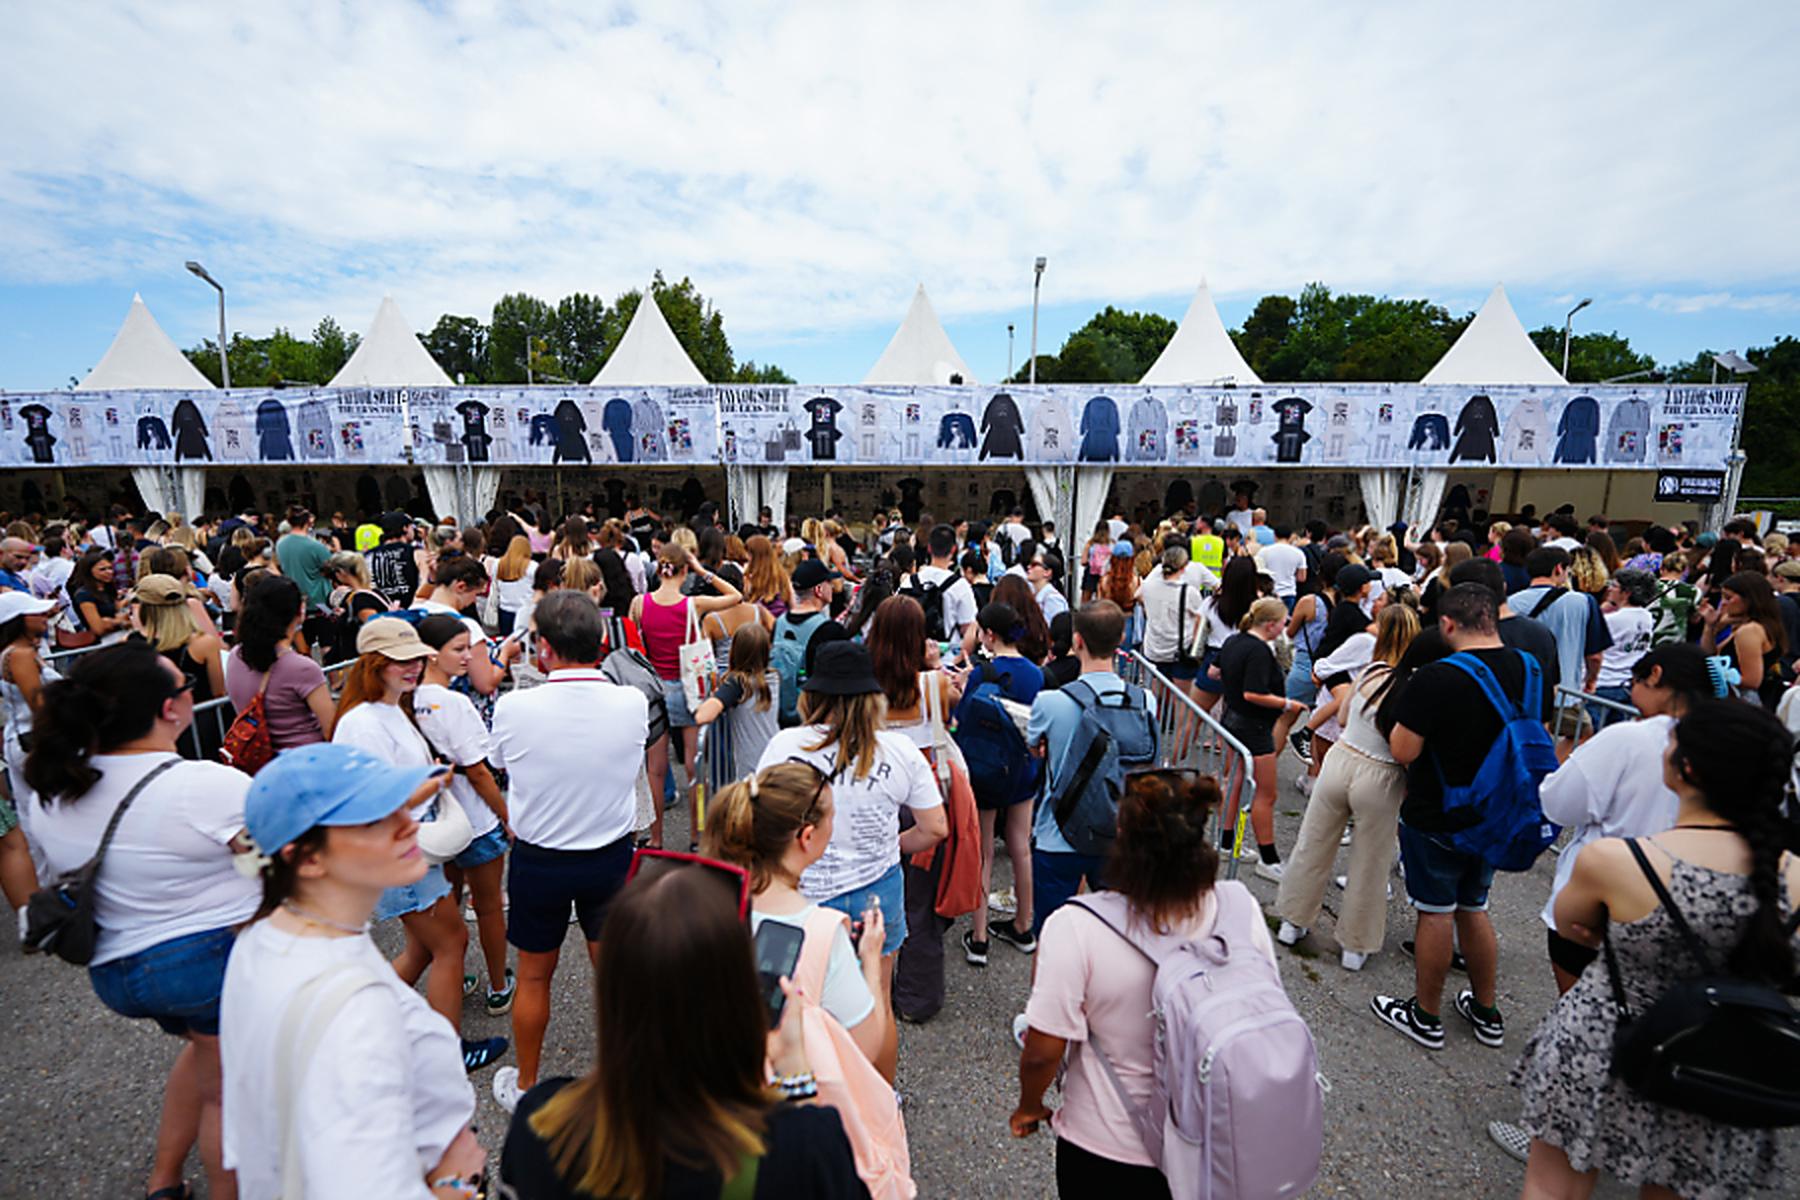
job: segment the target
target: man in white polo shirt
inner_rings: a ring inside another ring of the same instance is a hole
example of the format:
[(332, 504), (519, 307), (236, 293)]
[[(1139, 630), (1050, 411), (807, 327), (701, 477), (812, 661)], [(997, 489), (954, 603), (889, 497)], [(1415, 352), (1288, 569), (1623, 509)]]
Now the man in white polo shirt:
[(495, 1074), (495, 1099), (510, 1112), (536, 1081), (549, 1012), (550, 986), (572, 910), (585, 932), (591, 962), (595, 958), (606, 905), (624, 883), (633, 854), (636, 779), (645, 755), (649, 710), (643, 692), (606, 681), (597, 668), (605, 626), (596, 603), (583, 592), (557, 591), (546, 595), (535, 611), (539, 669), (547, 679), (541, 687), (505, 694), (497, 704), (492, 728), (493, 762), (510, 775), (509, 815), (515, 839), (508, 874), (508, 941), (520, 952), (512, 1020), (518, 1065)]

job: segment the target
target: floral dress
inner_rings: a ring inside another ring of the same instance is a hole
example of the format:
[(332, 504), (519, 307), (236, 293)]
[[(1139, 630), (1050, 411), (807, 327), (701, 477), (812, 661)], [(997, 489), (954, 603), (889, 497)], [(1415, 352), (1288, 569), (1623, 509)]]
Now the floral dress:
[[(1604, 957), (1590, 966), (1540, 1023), (1510, 1076), (1523, 1095), (1522, 1127), (1531, 1135), (1563, 1150), (1576, 1171), (1600, 1170), (1630, 1185), (1659, 1184), (1690, 1200), (1728, 1200), (1778, 1183), (1778, 1131), (1733, 1127), (1646, 1101), (1609, 1071), (1617, 1019)], [(1746, 876), (1712, 870), (1673, 857), (1668, 889), (1685, 918), (1718, 961), (1725, 960), (1757, 907)], [(1654, 1002), (1677, 973), (1697, 970), (1673, 922), (1661, 906), (1636, 922), (1612, 924), (1610, 934), (1631, 1011), (1639, 1013)]]

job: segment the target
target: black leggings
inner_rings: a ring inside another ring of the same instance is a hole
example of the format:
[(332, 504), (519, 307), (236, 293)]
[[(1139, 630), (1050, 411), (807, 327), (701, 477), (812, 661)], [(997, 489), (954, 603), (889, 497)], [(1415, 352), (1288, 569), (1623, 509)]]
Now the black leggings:
[(1134, 1200), (1168, 1200), (1170, 1193), (1166, 1179), (1156, 1167), (1127, 1164), (1096, 1155), (1060, 1137), (1056, 1143), (1056, 1174), (1058, 1194), (1063, 1200), (1090, 1200), (1095, 1197), (1130, 1197)]

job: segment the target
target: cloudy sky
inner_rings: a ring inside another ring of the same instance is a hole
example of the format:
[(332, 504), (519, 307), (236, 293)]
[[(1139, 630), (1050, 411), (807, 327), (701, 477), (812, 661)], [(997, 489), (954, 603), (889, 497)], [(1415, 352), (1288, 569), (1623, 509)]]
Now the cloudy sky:
[(212, 293), (181, 268), (197, 257), (229, 286), (233, 330), (308, 329), (326, 312), (359, 329), (388, 292), (421, 329), (443, 312), (484, 314), (502, 291), (620, 293), (661, 269), (716, 298), (739, 356), (780, 362), (805, 383), (859, 380), (923, 282), (978, 377), (1004, 372), (1010, 321), (1025, 357), (1032, 257), (1047, 255), (1041, 344), (1048, 349), (1105, 302), (1179, 314), (1203, 274), (1234, 325), (1257, 296), (1319, 280), (1337, 289), (1429, 296), (1466, 311), (1504, 279), (1527, 326), (1559, 322), (1572, 297), (1596, 297), (1580, 326), (1618, 329), (1663, 360), (1800, 333), (1799, 8), (1788, 4), (1676, 3), (1497, 5), (772, 4), (408, 3), (105, 4), (8, 5), (0, 27), (0, 388), (61, 387), (98, 361), (135, 290), (184, 346), (213, 330)]

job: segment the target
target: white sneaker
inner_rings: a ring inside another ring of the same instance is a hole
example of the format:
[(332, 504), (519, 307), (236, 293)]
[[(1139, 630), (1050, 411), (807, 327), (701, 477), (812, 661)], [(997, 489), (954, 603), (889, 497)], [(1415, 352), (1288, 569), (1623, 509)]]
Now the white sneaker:
[[(1347, 890), (1347, 875), (1339, 875), (1334, 877), (1334, 885), (1341, 890)], [(1388, 899), (1392, 899), (1393, 893), (1392, 882), (1388, 881), (1386, 885), (1386, 895)]]
[(1352, 843), (1353, 827), (1347, 824), (1340, 838), (1340, 847), (1349, 847)]
[(1011, 1025), (1012, 1036), (1019, 1049), (1023, 1050), (1026, 1036), (1029, 1026), (1025, 1013), (1019, 1013), (1013, 1019)]
[(988, 898), (988, 904), (991, 912), (1002, 915), (1010, 916), (1016, 914), (1016, 894), (1013, 888), (1009, 887), (1005, 889), (990, 891)]
[(1238, 852), (1237, 857), (1239, 861), (1251, 861), (1260, 859), (1260, 853), (1253, 840), (1247, 838)]
[(1302, 774), (1295, 779), (1295, 789), (1304, 796), (1310, 797), (1314, 782), (1314, 777), (1307, 774)]
[(1360, 971), (1370, 955), (1343, 950), (1340, 959), (1343, 969), (1347, 971)]
[(1297, 926), (1283, 919), (1277, 933), (1277, 939), (1282, 945), (1292, 946), (1307, 935), (1308, 931), (1306, 928)]
[(1284, 877), (1284, 864), (1279, 862), (1273, 863), (1258, 862), (1254, 872), (1258, 877), (1278, 882)]
[(515, 1066), (497, 1068), (492, 1083), (492, 1090), (496, 1103), (509, 1114), (515, 1111), (522, 1097), (523, 1093), (519, 1085), (519, 1071)]

